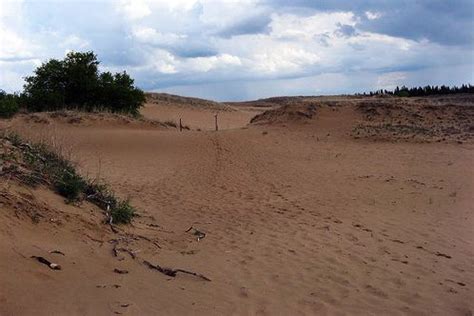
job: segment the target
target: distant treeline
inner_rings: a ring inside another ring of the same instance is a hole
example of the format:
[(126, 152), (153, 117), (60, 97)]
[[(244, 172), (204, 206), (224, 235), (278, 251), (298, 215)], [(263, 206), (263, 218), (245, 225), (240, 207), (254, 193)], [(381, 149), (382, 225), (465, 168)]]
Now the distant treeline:
[(423, 87), (415, 87), (409, 88), (405, 86), (399, 87), (397, 86), (393, 91), (387, 90), (382, 90), (372, 91), (368, 93), (358, 94), (356, 95), (368, 95), (372, 96), (377, 95), (392, 95), (402, 97), (417, 97), (421, 96), (442, 95), (454, 94), (465, 93), (474, 93), (474, 87), (470, 84), (464, 84), (459, 87), (455, 86), (450, 87), (445, 85), (439, 86), (432, 86), (428, 85)]
[(69, 52), (63, 60), (52, 59), (38, 67), (31, 76), (25, 78), (26, 83), (22, 92), (9, 95), (0, 89), (0, 117), (10, 117), (21, 108), (30, 111), (51, 111), (65, 109), (75, 109), (87, 111), (105, 111), (127, 113), (137, 115), (145, 100), (144, 92), (134, 86), (134, 80), (125, 72), (113, 74), (109, 72), (99, 73), (98, 68), (99, 62), (96, 55), (92, 51), (88, 52)]

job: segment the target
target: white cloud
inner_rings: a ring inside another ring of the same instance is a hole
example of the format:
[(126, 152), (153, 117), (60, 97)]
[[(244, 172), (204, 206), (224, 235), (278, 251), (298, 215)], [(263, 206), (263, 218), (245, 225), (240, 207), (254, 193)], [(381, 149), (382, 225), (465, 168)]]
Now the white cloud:
[(21, 58), (28, 57), (30, 56), (29, 51), (29, 44), (19, 35), (0, 24), (0, 37), (1, 41), (0, 50), (0, 59)]
[(208, 72), (215, 69), (221, 68), (238, 66), (243, 65), (239, 57), (227, 54), (221, 54), (221, 55), (206, 57), (202, 57), (190, 58), (186, 60), (183, 65), (182, 70), (188, 69), (195, 72)]
[(307, 17), (302, 17), (297, 15), (287, 14), (274, 14), (270, 25), (272, 30), (271, 35), (276, 38), (290, 38), (304, 40), (312, 40), (314, 37), (322, 35), (329, 35), (335, 32), (341, 24), (346, 25), (354, 26), (356, 22), (354, 14), (350, 12), (337, 12), (333, 13), (320, 13)]
[(366, 17), (370, 20), (374, 20), (378, 19), (383, 15), (379, 12), (367, 11), (365, 13)]
[(128, 19), (133, 20), (140, 19), (149, 15), (152, 13), (147, 3), (147, 1), (141, 0), (121, 0), (119, 3), (119, 9)]
[(167, 74), (173, 74), (178, 72), (176, 68), (179, 62), (173, 55), (165, 50), (157, 49), (153, 51), (148, 55), (148, 60), (147, 64), (150, 64), (153, 69), (160, 73)]
[(315, 64), (321, 59), (317, 54), (303, 50), (305, 49), (288, 46), (286, 47), (281, 47), (278, 50), (268, 51), (264, 53), (258, 53), (253, 56), (252, 64), (253, 68), (257, 73), (261, 72), (265, 74), (286, 73), (293, 73), (304, 70), (304, 68)]
[(396, 86), (400, 86), (404, 84), (404, 82), (407, 78), (407, 73), (403, 72), (391, 72), (389, 73), (383, 74), (379, 76), (378, 76), (376, 85), (378, 89), (382, 89), (393, 90)]
[(169, 33), (163, 33), (156, 30), (150, 27), (145, 27), (137, 26), (132, 28), (132, 35), (139, 41), (146, 44), (165, 45), (171, 45), (183, 40), (187, 38), (187, 35), (183, 34)]
[(89, 46), (89, 42), (86, 40), (76, 35), (70, 35), (65, 37), (61, 44), (61, 45), (65, 47), (69, 50), (79, 50), (87, 48)]

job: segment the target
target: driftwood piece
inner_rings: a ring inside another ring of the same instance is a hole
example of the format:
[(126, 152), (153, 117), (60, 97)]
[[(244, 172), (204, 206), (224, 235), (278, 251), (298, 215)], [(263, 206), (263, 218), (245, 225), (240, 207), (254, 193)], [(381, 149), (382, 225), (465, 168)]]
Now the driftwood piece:
[(166, 276), (176, 277), (177, 273), (179, 272), (192, 275), (202, 279), (206, 281), (211, 281), (210, 279), (205, 276), (204, 275), (189, 271), (181, 269), (177, 269), (165, 268), (162, 267), (157, 264), (155, 265), (145, 260), (142, 262), (151, 269), (156, 270), (163, 274), (168, 275)]
[(35, 259), (39, 262), (46, 265), (50, 268), (54, 270), (61, 270), (61, 266), (59, 264), (53, 263), (43, 257), (37, 256), (32, 256), (31, 258)]

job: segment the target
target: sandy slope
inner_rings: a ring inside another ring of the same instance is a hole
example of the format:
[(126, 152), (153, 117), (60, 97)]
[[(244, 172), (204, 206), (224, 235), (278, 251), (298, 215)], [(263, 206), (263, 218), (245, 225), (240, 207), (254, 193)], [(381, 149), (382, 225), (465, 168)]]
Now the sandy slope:
[[(129, 196), (142, 214), (127, 231), (158, 240), (161, 250), (141, 240), (127, 241), (127, 246), (141, 259), (167, 266), (195, 271), (211, 278), (211, 283), (189, 275), (170, 278), (151, 270), (124, 253), (119, 258), (112, 256), (109, 240), (118, 237), (92, 225), (66, 229), (78, 223), (67, 218), (65, 228), (21, 223), (1, 226), (0, 314), (74, 314), (107, 315), (115, 312), (132, 315), (167, 314), (374, 314), (471, 315), (473, 311), (474, 283), (473, 143), (412, 143), (353, 139), (350, 134), (359, 115), (354, 108), (330, 109), (319, 109), (312, 119), (285, 124), (242, 127), (246, 113), (227, 111), (230, 129), (218, 132), (180, 132), (158, 128), (128, 128), (119, 123), (114, 126), (31, 123), (27, 130), (21, 120), (12, 123), (32, 137), (56, 134), (58, 141), (72, 147), (73, 157), (79, 162), (83, 172), (107, 179), (122, 196)], [(51, 271), (21, 256), (52, 248), (65, 249), (62, 272)], [(207, 120), (208, 109), (193, 109), (185, 111), (194, 128), (212, 127)], [(187, 229), (191, 226), (207, 234), (200, 241)], [(31, 192), (39, 198), (58, 199), (43, 192)], [(154, 118), (156, 110), (148, 106), (143, 113)], [(114, 268), (128, 269), (129, 274), (120, 275), (113, 272)], [(92, 241), (86, 234), (104, 242)], [(59, 200), (51, 204), (60, 207)]]

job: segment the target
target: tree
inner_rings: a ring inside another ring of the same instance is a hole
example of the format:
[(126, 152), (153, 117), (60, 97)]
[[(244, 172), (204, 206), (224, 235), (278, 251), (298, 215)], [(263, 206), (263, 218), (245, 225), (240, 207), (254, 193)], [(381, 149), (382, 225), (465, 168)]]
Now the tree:
[(63, 63), (55, 59), (52, 59), (46, 63), (44, 63), (34, 71), (34, 75), (25, 78), (26, 84), (24, 87), (24, 92), (27, 97), (27, 109), (34, 111), (44, 111), (60, 109), (65, 106), (65, 94), (66, 76)]
[[(432, 86), (428, 85), (424, 87), (417, 87), (407, 88), (406, 86), (402, 86), (401, 88), (397, 86), (393, 91), (382, 90), (378, 90), (374, 92), (370, 92), (370, 96), (381, 94), (388, 94), (403, 97), (427, 96), (432, 95), (441, 95), (463, 93), (474, 93), (474, 86), (470, 84), (464, 84), (459, 87), (455, 86), (451, 87), (443, 85), (439, 87), (440, 86)], [(366, 95), (366, 93), (363, 94)]]
[(102, 105), (115, 112), (127, 112), (135, 115), (138, 114), (138, 110), (145, 101), (145, 97), (143, 92), (133, 86), (134, 80), (125, 72), (112, 75), (109, 71), (101, 74), (98, 81), (100, 94), (99, 98)]
[(69, 105), (77, 105), (81, 107), (85, 107), (89, 110), (95, 106), (95, 94), (97, 89), (98, 77), (98, 63), (97, 56), (92, 52), (80, 53), (82, 52), (69, 52), (63, 62), (65, 81), (65, 103)]
[(99, 73), (98, 68), (99, 62), (96, 55), (92, 52), (69, 52), (63, 60), (52, 59), (37, 68), (32, 76), (26, 78), (26, 83), (24, 87), (24, 94), (27, 100), (26, 104), (28, 109), (32, 111), (48, 111), (61, 109), (76, 108), (88, 111), (96, 109), (105, 109), (115, 112), (123, 112), (137, 115), (140, 107), (144, 104), (145, 98), (143, 91), (133, 86), (134, 80), (125, 72), (113, 75), (109, 72)]

